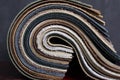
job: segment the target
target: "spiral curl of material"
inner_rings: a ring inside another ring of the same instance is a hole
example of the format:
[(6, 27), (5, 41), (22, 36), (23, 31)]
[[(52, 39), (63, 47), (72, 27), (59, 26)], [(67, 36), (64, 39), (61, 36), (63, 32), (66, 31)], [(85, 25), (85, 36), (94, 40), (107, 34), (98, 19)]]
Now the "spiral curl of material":
[(35, 79), (48, 79), (61, 80), (65, 75), (69, 66), (69, 64), (74, 56), (73, 55), (74, 53), (77, 57), (78, 62), (79, 60), (80, 69), (81, 67), (85, 74), (93, 79), (108, 79), (106, 80), (115, 79), (120, 79), (120, 66), (116, 64), (117, 61), (120, 62), (120, 58), (117, 54), (109, 38), (108, 32), (106, 28), (104, 27), (105, 23), (102, 19), (102, 17), (103, 17), (99, 11), (95, 9), (90, 5), (83, 3), (79, 1), (69, 0), (47, 0), (43, 1), (37, 0), (39, 1), (34, 2), (23, 9), (16, 17), (11, 25), (10, 29), (8, 33), (8, 42), (7, 40), (9, 54), (12, 61), (15, 66), (21, 73), (30, 78)]

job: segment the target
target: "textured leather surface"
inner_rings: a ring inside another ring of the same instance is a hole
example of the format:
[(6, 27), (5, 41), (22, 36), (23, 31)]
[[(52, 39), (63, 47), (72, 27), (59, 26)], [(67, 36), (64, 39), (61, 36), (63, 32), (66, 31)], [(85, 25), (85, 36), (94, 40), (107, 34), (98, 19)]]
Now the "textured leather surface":
[[(8, 54), (7, 55), (6, 39), (7, 33), (9, 28), (12, 21), (19, 11), (23, 8), (28, 4), (33, 1), (36, 1), (34, 0), (19, 0), (21, 1), (15, 0), (10, 1), (4, 0), (0, 0), (0, 23), (2, 26), (0, 28), (1, 32), (0, 30), (0, 36), (3, 38), (0, 38), (0, 54), (1, 52), (0, 56), (0, 60), (3, 61), (9, 61)], [(120, 5), (120, 1), (118, 0), (112, 1), (114, 0), (108, 0), (110, 1), (106, 0), (102, 1), (101, 0), (99, 1), (89, 0), (91, 1), (87, 0), (80, 0), (83, 2), (88, 3), (94, 6), (94, 8), (99, 9), (102, 13), (104, 16), (104, 20), (105, 20), (107, 24), (106, 23), (106, 28), (107, 28), (111, 37), (110, 37), (115, 47), (118, 52), (118, 54), (120, 53), (119, 46), (119, 44), (118, 44), (120, 41), (120, 35), (117, 35), (118, 32), (119, 34), (119, 28), (120, 22), (119, 24), (120, 19), (119, 21), (120, 17), (119, 19), (120, 11), (116, 8), (119, 8), (120, 7), (119, 3)], [(13, 8), (14, 6), (14, 10)]]
[[(106, 58), (108, 58), (108, 60), (110, 60), (111, 62), (113, 62), (113, 63), (117, 63), (115, 58), (113, 58), (112, 59), (110, 57), (108, 57), (108, 55), (105, 54), (105, 55), (103, 54), (104, 56), (106, 56)], [(106, 30), (105, 31), (103, 31), (104, 29), (100, 27), (100, 29), (98, 28), (98, 29), (104, 36), (108, 37), (108, 35), (106, 34)], [(25, 44), (28, 42), (25, 42)], [(107, 52), (107, 50), (105, 52)], [(108, 51), (110, 51), (110, 50), (108, 50)], [(108, 52), (109, 54), (110, 52)], [(92, 23), (91, 23), (92, 24)], [(95, 24), (94, 25), (95, 25)], [(102, 30), (101, 30), (102, 29)], [(92, 37), (91, 37), (92, 38)], [(94, 39), (94, 38), (93, 38)], [(96, 42), (96, 41), (95, 41)], [(96, 43), (97, 44), (97, 43)], [(108, 48), (109, 49), (109, 48)], [(114, 60), (115, 59), (115, 60)], [(117, 60), (118, 61), (118, 60)]]

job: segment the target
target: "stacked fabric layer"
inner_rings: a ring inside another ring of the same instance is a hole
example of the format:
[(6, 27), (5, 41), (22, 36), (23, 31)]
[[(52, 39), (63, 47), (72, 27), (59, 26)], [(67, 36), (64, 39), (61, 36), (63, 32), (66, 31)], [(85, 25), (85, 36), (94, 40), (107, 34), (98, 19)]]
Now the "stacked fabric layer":
[(14, 20), (9, 31), (8, 36), (8, 49), (10, 57), (16, 68), (22, 73), (26, 76), (33, 79), (53, 79), (57, 80), (62, 79), (67, 71), (70, 62), (74, 56), (73, 55), (74, 53), (77, 57), (79, 62), (80, 67), (84, 71), (86, 75), (94, 79), (120, 79), (120, 66), (116, 64), (117, 61), (120, 62), (120, 58), (116, 53), (112, 44), (109, 39), (108, 31), (104, 28), (105, 22), (100, 19), (103, 17), (99, 11), (92, 8), (92, 6), (81, 2), (80, 1), (68, 0), (47, 0), (39, 1), (39, 0), (29, 5), (20, 12)]

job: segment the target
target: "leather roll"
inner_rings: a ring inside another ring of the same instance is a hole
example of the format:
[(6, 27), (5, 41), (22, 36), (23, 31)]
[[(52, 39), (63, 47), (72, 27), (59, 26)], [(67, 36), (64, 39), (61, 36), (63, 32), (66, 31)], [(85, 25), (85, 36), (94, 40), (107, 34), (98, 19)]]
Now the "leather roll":
[(102, 17), (101, 12), (95, 9), (90, 5), (83, 3), (79, 1), (69, 0), (37, 0), (26, 7), (18, 14), (12, 23), (8, 33), (8, 38), (7, 43), (9, 55), (14, 65), (21, 73), (29, 78), (34, 79), (43, 79), (62, 80), (65, 75), (69, 66), (69, 64), (74, 56), (75, 54), (77, 57), (78, 62), (79, 60), (79, 68), (83, 68), (82, 69), (86, 75), (93, 79), (120, 79), (120, 66), (116, 63), (120, 61), (120, 57), (117, 53), (112, 44), (112, 43), (109, 38), (108, 30), (104, 27), (105, 23), (102, 19), (103, 15)]

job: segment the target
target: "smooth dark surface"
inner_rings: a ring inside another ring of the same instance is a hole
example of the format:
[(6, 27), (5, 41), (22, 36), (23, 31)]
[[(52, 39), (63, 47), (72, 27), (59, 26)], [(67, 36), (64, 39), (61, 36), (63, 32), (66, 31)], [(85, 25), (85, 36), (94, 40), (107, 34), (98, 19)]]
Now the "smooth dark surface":
[[(12, 21), (20, 10), (22, 9), (28, 4), (33, 1), (36, 1), (34, 0), (0, 0), (0, 80), (25, 80), (27, 79), (18, 72), (10, 61), (9, 57), (8, 56), (6, 40), (7, 40), (7, 33), (11, 23), (12, 23)], [(115, 47), (115, 48), (118, 52), (119, 55), (120, 53), (120, 9), (119, 11), (120, 7), (120, 0), (80, 0), (82, 1), (90, 4), (93, 5), (94, 8), (100, 10), (102, 13), (104, 17), (104, 19), (106, 22), (106, 28), (109, 30), (110, 38)], [(79, 69), (79, 65), (75, 64), (74, 63), (74, 68), (76, 69), (70, 69), (68, 74), (67, 80), (76, 80), (77, 77), (84, 76), (84, 77), (82, 78), (87, 79), (89, 78), (83, 74), (84, 75), (80, 75), (80, 69), (77, 70), (78, 67)], [(71, 76), (73, 77), (73, 79), (68, 77)], [(72, 70), (74, 71), (71, 71)], [(79, 72), (76, 72), (77, 71)], [(72, 74), (69, 74), (70, 73)]]

